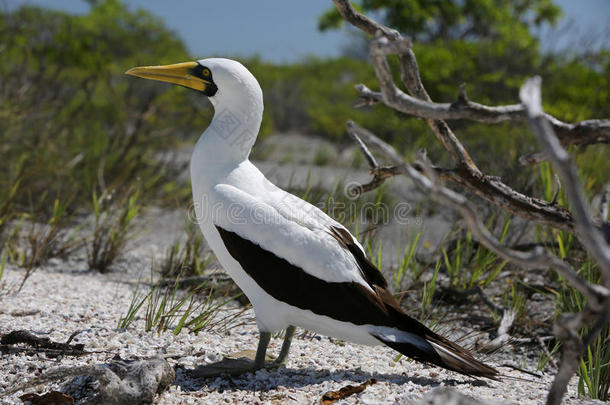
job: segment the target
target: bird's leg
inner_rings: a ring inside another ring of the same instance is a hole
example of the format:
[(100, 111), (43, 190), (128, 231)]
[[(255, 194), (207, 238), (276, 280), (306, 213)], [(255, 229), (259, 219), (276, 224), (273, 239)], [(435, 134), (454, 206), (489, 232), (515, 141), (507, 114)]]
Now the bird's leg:
[(265, 363), (266, 351), (270, 341), (271, 336), (271, 332), (265, 332), (261, 331), (259, 341), (255, 358), (254, 363), (254, 370), (257, 370), (263, 368)]
[(257, 350), (255, 354), (250, 350), (227, 356), (219, 362), (200, 366), (190, 372), (191, 376), (198, 378), (204, 378), (217, 377), (224, 374), (235, 376), (250, 372), (255, 371), (264, 367), (277, 367), (276, 363), (264, 362), (271, 359), (266, 358), (266, 353), (271, 337), (271, 333), (261, 331)]
[(291, 343), (295, 330), (295, 326), (290, 325), (286, 330), (284, 339), (279, 355), (275, 361), (275, 363), (280, 364), (284, 364), (288, 356)]

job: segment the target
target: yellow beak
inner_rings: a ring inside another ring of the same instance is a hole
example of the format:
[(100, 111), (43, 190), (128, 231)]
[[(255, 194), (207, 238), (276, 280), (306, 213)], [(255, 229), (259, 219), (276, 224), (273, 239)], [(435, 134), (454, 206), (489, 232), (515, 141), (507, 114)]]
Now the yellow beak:
[(175, 64), (160, 66), (149, 66), (135, 67), (125, 72), (125, 74), (153, 80), (162, 81), (176, 84), (201, 91), (205, 91), (208, 85), (213, 83), (210, 81), (194, 75), (194, 68), (199, 65), (195, 62), (184, 62)]

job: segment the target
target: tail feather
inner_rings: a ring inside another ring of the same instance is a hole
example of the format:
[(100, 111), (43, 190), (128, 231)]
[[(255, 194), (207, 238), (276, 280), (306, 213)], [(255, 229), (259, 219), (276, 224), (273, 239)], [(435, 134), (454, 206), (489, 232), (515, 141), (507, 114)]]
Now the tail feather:
[(406, 356), (425, 363), (434, 365), (466, 375), (476, 377), (482, 377), (494, 380), (498, 380), (500, 376), (497, 370), (475, 359), (472, 353), (466, 349), (452, 342), (445, 338), (430, 331), (431, 335), (423, 336), (418, 336), (408, 332), (400, 331), (402, 335), (399, 339), (390, 339), (384, 334), (374, 334), (372, 335), (388, 346)]
[(409, 357), (419, 361), (431, 364), (469, 376), (488, 378), (494, 380), (499, 380), (500, 373), (495, 369), (474, 358), (472, 352), (434, 332), (418, 321), (405, 314), (397, 305), (387, 307), (394, 326), (390, 328), (385, 327), (377, 329), (372, 335), (386, 345)]
[[(470, 376), (483, 377), (495, 380), (498, 380), (500, 376), (498, 371), (492, 367), (485, 364), (475, 358), (471, 352), (444, 338), (442, 338), (445, 342), (444, 343), (431, 342), (431, 344), (437, 352), (445, 365), (445, 368)], [(454, 350), (458, 347), (459, 351)], [(450, 344), (448, 348), (446, 343)]]
[(370, 334), (388, 346), (411, 358), (425, 363), (432, 364), (460, 373), (470, 376), (487, 378), (495, 380), (499, 379), (500, 373), (495, 369), (475, 359), (470, 351), (451, 341), (435, 333), (423, 324), (407, 315), (402, 309), (399, 304), (387, 289), (373, 285), (376, 295), (387, 314), (385, 326), (376, 326)]

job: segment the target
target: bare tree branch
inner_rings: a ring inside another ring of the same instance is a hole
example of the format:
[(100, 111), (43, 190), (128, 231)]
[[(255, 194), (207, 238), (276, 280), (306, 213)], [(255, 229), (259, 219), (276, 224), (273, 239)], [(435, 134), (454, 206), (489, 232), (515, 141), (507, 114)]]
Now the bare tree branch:
[[(379, 84), (382, 91), (382, 99), (385, 104), (400, 111), (400, 100), (404, 93), (394, 84), (389, 65), (386, 58), (389, 54), (397, 54), (405, 59), (404, 63), (408, 65), (410, 74), (405, 78), (407, 87), (413, 87), (412, 91), (425, 101), (431, 101), (429, 96), (422, 85), (414, 55), (410, 47), (410, 39), (400, 39), (390, 43), (387, 38), (381, 37), (371, 41), (371, 60), (374, 66)], [(478, 172), (477, 168), (466, 150), (444, 121), (427, 119), (435, 134), (458, 165)], [(404, 74), (408, 69), (403, 69)]]
[(557, 139), (543, 111), (541, 102), (540, 77), (535, 77), (528, 80), (521, 88), (520, 97), (527, 111), (530, 123), (544, 149), (550, 156), (555, 168), (563, 180), (566, 194), (572, 208), (576, 222), (575, 229), (582, 243), (601, 268), (607, 287), (610, 286), (610, 247), (596, 227), (590, 214), (578, 174), (570, 156)]
[[(404, 170), (404, 174), (413, 180), (417, 186), (438, 202), (451, 207), (459, 212), (464, 219), (477, 240), (500, 257), (526, 269), (551, 267), (587, 298), (587, 306), (580, 314), (562, 314), (556, 323), (554, 329), (556, 335), (563, 343), (561, 364), (547, 398), (547, 404), (559, 405), (570, 379), (576, 370), (586, 344), (580, 339), (578, 331), (587, 325), (595, 324), (587, 336), (587, 340), (591, 340), (596, 334), (591, 335), (594, 331), (598, 333), (607, 323), (610, 313), (610, 290), (604, 286), (591, 284), (581, 278), (570, 265), (539, 246), (529, 251), (519, 251), (505, 247), (492, 235), (484, 224), (479, 220), (475, 211), (464, 196), (445, 187), (425, 176), (403, 161), (400, 155), (389, 145), (370, 132), (363, 129), (350, 121), (347, 128), (356, 137), (362, 136), (369, 144), (373, 144)], [(426, 162), (420, 162), (426, 174), (436, 177)], [(573, 185), (566, 183), (566, 192), (571, 193), (567, 189)], [(511, 317), (507, 317), (504, 330), (507, 326)]]
[[(379, 187), (384, 183), (386, 179), (396, 176), (405, 174), (401, 166), (379, 166), (375, 159), (361, 139), (354, 133), (350, 132), (366, 159), (369, 165), (370, 173), (373, 177), (369, 183), (352, 186), (348, 191), (350, 195), (355, 197), (361, 194), (375, 189)], [(455, 175), (452, 170), (436, 167), (432, 167), (436, 174), (438, 176), (444, 179), (448, 179)], [(416, 163), (412, 167), (418, 171), (423, 171), (420, 165)]]
[(384, 26), (372, 20), (366, 16), (354, 10), (348, 0), (333, 0), (338, 10), (344, 19), (363, 31), (372, 35), (375, 35), (380, 32), (389, 39), (399, 39), (401, 36), (398, 31)]
[[(489, 106), (469, 101), (464, 85), (460, 86), (457, 101), (450, 103), (434, 103), (424, 88), (410, 40), (402, 38), (399, 33), (384, 26), (355, 11), (348, 0), (333, 0), (345, 20), (376, 38), (371, 43), (370, 54), (381, 92), (374, 92), (362, 85), (357, 86), (360, 93), (357, 105), (369, 105), (381, 102), (394, 110), (424, 118), (455, 163), (455, 170), (440, 172), (423, 159), (416, 165), (406, 164), (401, 156), (389, 145), (351, 121), (347, 123), (348, 132), (353, 135), (367, 159), (373, 178), (371, 182), (359, 188), (359, 192), (377, 187), (389, 177), (404, 174), (413, 180), (417, 186), (437, 201), (458, 211), (478, 241), (500, 257), (526, 269), (550, 267), (587, 298), (586, 307), (579, 314), (562, 314), (554, 325), (554, 334), (563, 342), (561, 363), (547, 398), (547, 404), (560, 404), (568, 383), (577, 368), (584, 349), (610, 321), (610, 238), (601, 232), (610, 232), (607, 222), (607, 193), (602, 197), (599, 221), (594, 219), (587, 205), (576, 169), (563, 146), (610, 142), (610, 120), (591, 120), (570, 124), (545, 113), (542, 108), (539, 78), (529, 79), (520, 91), (521, 105)], [(480, 171), (462, 144), (444, 120), (461, 119), (490, 123), (528, 120), (543, 147), (543, 151), (520, 159), (522, 163), (533, 164), (550, 158), (559, 174), (574, 214), (556, 204), (560, 183), (551, 202), (523, 195), (496, 178), (486, 175)], [(599, 265), (605, 286), (592, 284), (585, 280), (567, 263), (539, 246), (531, 250), (521, 251), (505, 247), (494, 237), (480, 220), (466, 197), (441, 185), (439, 174), (508, 212), (557, 228), (575, 232), (584, 247)], [(396, 54), (400, 60), (401, 78), (408, 94), (395, 86), (387, 59), (389, 54)], [(365, 138), (366, 142), (377, 147), (392, 160), (395, 166), (381, 168), (360, 138)], [(501, 335), (507, 336), (512, 317), (509, 312), (506, 316)], [(580, 336), (581, 329), (591, 326), (583, 340)]]
[[(521, 251), (510, 249), (502, 245), (489, 231), (483, 223), (478, 220), (476, 212), (470, 205), (466, 197), (430, 180), (411, 166), (406, 164), (394, 148), (369, 131), (360, 127), (351, 120), (347, 124), (347, 129), (351, 134), (365, 139), (367, 143), (375, 146), (393, 161), (396, 165), (404, 170), (404, 174), (413, 180), (417, 186), (437, 201), (456, 209), (466, 221), (477, 240), (499, 256), (516, 264), (525, 269), (531, 269), (551, 267), (582, 293), (591, 302), (599, 304), (606, 297), (610, 297), (610, 291), (601, 286), (590, 284), (580, 278), (570, 265), (557, 257), (548, 253), (543, 247), (538, 246), (529, 251)], [(428, 166), (428, 164), (421, 161), (419, 165)]]
[[(604, 239), (600, 231), (595, 227), (588, 207), (577, 171), (570, 156), (560, 143), (546, 117), (542, 108), (541, 81), (540, 77), (535, 77), (528, 80), (521, 88), (520, 97), (526, 109), (530, 123), (541, 144), (552, 161), (555, 168), (560, 174), (564, 182), (567, 197), (573, 209), (576, 222), (575, 228), (580, 241), (599, 266), (605, 286), (610, 288), (610, 247)], [(586, 308), (579, 314), (564, 314), (554, 327), (556, 336), (562, 340), (562, 356), (559, 369), (551, 387), (547, 400), (547, 404), (560, 404), (570, 379), (579, 367), (579, 359), (583, 354), (586, 347), (608, 323), (610, 316), (610, 298), (607, 294), (603, 300), (597, 302), (588, 300)], [(588, 333), (583, 341), (578, 334), (578, 331), (594, 322), (594, 326)]]
[[(520, 193), (504, 183), (499, 179), (485, 174), (480, 171), (462, 144), (457, 138), (445, 121), (426, 118), (436, 137), (450, 154), (456, 165), (454, 170), (445, 174), (446, 178), (457, 183), (471, 192), (512, 214), (517, 215), (544, 225), (573, 232), (573, 218), (568, 210), (558, 205)], [(386, 58), (389, 53), (397, 53), (401, 68), (401, 79), (414, 100), (430, 104), (431, 100), (422, 83), (416, 58), (411, 48), (411, 42), (384, 29), (384, 27), (355, 11), (348, 0), (333, 0), (345, 19), (368, 33), (382, 35), (371, 42), (371, 57), (381, 89), (381, 98), (386, 105), (399, 110), (397, 104), (403, 92), (395, 86)], [(374, 181), (369, 185), (368, 190), (378, 186), (383, 181)], [(460, 98), (467, 99), (464, 89)]]
[[(509, 121), (524, 121), (528, 119), (526, 111), (522, 104), (499, 106), (489, 106), (470, 101), (465, 95), (464, 87), (461, 86), (457, 100), (452, 103), (438, 103), (415, 98), (397, 89), (395, 98), (393, 98), (390, 107), (407, 114), (423, 118), (442, 120), (449, 120), (464, 119), (491, 124)], [(544, 115), (551, 124), (563, 146), (575, 145), (585, 145), (603, 143), (610, 143), (610, 120), (599, 119), (587, 120), (572, 124), (564, 122), (546, 113)], [(380, 102), (384, 102), (383, 93), (373, 91), (363, 84), (357, 84), (356, 88), (360, 94), (360, 105), (370, 105)], [(386, 44), (385, 49), (395, 49), (399, 47), (390, 48)]]

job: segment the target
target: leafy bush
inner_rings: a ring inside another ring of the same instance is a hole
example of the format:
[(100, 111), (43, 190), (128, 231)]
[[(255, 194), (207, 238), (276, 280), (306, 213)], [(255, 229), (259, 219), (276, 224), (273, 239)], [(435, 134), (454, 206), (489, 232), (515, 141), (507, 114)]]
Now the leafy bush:
[(141, 10), (132, 12), (118, 0), (94, 2), (91, 11), (84, 15), (74, 15), (32, 7), (23, 7), (9, 13), (0, 13), (0, 40), (4, 52), (0, 64), (0, 80), (3, 84), (0, 94), (0, 141), (0, 170), (8, 175), (0, 177), (0, 195), (8, 194), (19, 180), (19, 191), (13, 203), (24, 203), (24, 198), (47, 191), (52, 199), (59, 194), (77, 196), (71, 205), (90, 207), (90, 200), (85, 197), (96, 189), (100, 194), (107, 189), (122, 189), (134, 181), (145, 191), (150, 190), (159, 178), (172, 177), (167, 166), (159, 161), (158, 154), (202, 128), (209, 116), (199, 113), (189, 98), (191, 94), (174, 86), (164, 86), (135, 80), (122, 74), (129, 68), (141, 64), (170, 63), (189, 59), (181, 41), (156, 18)]

